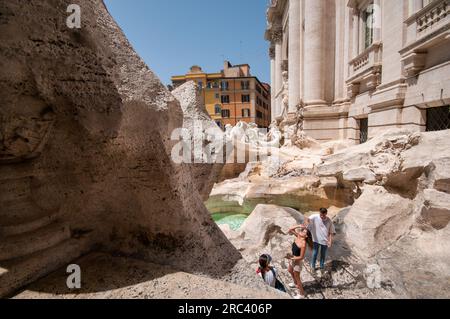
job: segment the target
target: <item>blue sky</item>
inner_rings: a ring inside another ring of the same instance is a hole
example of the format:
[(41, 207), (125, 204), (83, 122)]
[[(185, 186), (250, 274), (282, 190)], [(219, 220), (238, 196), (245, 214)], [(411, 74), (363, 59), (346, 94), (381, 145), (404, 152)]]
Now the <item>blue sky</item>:
[(195, 64), (199, 65), (207, 72), (217, 72), (223, 69), (223, 59), (228, 60), (233, 64), (239, 64), (246, 63), (250, 64), (252, 74), (264, 82), (270, 82), (270, 66), (268, 54), (268, 44), (264, 39), (264, 32), (266, 24), (265, 15), (268, 0), (113, 0), (104, 0), (110, 12), (127, 36), (134, 48), (147, 64), (160, 78), (164, 84), (169, 84), (171, 75), (185, 74), (191, 66)]

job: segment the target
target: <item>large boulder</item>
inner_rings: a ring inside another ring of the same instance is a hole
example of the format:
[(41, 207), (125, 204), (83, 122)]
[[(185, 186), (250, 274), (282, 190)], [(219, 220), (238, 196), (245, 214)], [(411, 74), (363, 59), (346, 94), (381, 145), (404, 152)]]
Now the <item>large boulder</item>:
[[(387, 288), (396, 296), (408, 298), (450, 297), (450, 256), (447, 244), (450, 237), (450, 191), (450, 131), (420, 133), (406, 130), (390, 130), (361, 145), (330, 149), (329, 155), (320, 155), (315, 149), (306, 154), (301, 150), (294, 150), (290, 156), (283, 148), (277, 158), (272, 156), (270, 161), (250, 164), (242, 178), (214, 186), (212, 198), (217, 206), (233, 198), (232, 206), (243, 211), (256, 208), (241, 230), (244, 237), (239, 237), (234, 233), (228, 233), (233, 243), (238, 247), (249, 262), (257, 260), (258, 254), (265, 252), (274, 254), (279, 266), (286, 267), (281, 261), (288, 250), (290, 239), (282, 232), (283, 214), (281, 209), (257, 204), (268, 204), (291, 207), (303, 212), (307, 216), (310, 211), (317, 211), (319, 207), (329, 207), (331, 218), (341, 208), (346, 207), (335, 216), (334, 220), (338, 233), (329, 255), (333, 262), (349, 264), (365, 276), (369, 286)], [(270, 167), (278, 160), (280, 165), (276, 172)], [(240, 185), (236, 193), (232, 193), (233, 185)], [(266, 215), (278, 221), (271, 223)], [(239, 196), (228, 197), (227, 193)], [(345, 274), (350, 269), (346, 265)]]
[(293, 209), (286, 207), (282, 207), (274, 205), (267, 205), (259, 204), (240, 228), (242, 239), (251, 242), (255, 246), (265, 247), (271, 238), (271, 233), (275, 233), (278, 232), (286, 235), (290, 227), (303, 223), (304, 219), (303, 215), (299, 212)]
[(189, 132), (190, 141), (188, 149), (190, 148), (189, 157), (186, 159), (192, 172), (196, 189), (198, 190), (203, 200), (207, 199), (215, 183), (219, 178), (224, 165), (224, 161), (217, 158), (222, 154), (222, 148), (217, 148), (215, 141), (219, 141), (224, 138), (224, 133), (212, 119), (208, 113), (204, 104), (197, 85), (194, 81), (188, 81), (171, 92), (180, 103), (183, 113), (183, 128)]
[[(0, 297), (68, 263), (96, 246), (158, 263), (162, 262), (178, 269), (220, 277), (235, 273), (230, 280), (239, 281), (253, 276), (241, 262), (241, 256), (212, 220), (192, 179), (189, 167), (176, 164), (170, 159), (174, 143), (170, 138), (173, 130), (183, 126), (183, 112), (178, 102), (135, 52), (101, 0), (80, 0), (82, 29), (71, 29), (66, 25), (67, 9), (72, 0), (23, 1), (11, 0), (0, 2), (0, 129)], [(241, 267), (239, 272), (231, 271), (233, 267)], [(190, 258), (179, 258), (187, 254)]]
[(363, 193), (356, 201), (344, 218), (346, 239), (347, 243), (352, 249), (354, 253), (366, 258), (372, 257), (382, 250), (385, 249), (394, 243), (403, 235), (408, 232), (414, 222), (413, 216), (413, 203), (410, 199), (404, 198), (397, 194), (390, 193), (382, 187), (378, 186), (365, 186)]
[(290, 246), (292, 243), (292, 235), (288, 234), (289, 228), (304, 222), (304, 216), (295, 209), (273, 205), (267, 205), (259, 204), (242, 225), (237, 234), (232, 234), (231, 241), (242, 253), (245, 258), (250, 262), (257, 261), (259, 256), (263, 253), (268, 253), (272, 255), (274, 261), (278, 262), (283, 260), (285, 255), (290, 251)]
[[(448, 298), (450, 291), (448, 287), (450, 275), (450, 255), (446, 244), (450, 237), (450, 199), (448, 191), (450, 150), (449, 131), (423, 133), (409, 133), (401, 131), (392, 131), (374, 139), (371, 145), (356, 147), (348, 151), (358, 159), (355, 165), (363, 165), (373, 171), (378, 178), (374, 186), (367, 185), (367, 181), (355, 181), (360, 189), (359, 197), (350, 209), (338, 217), (344, 234), (346, 244), (350, 246), (351, 250), (363, 263), (379, 265), (383, 276), (391, 281), (396, 294), (403, 297), (421, 298), (440, 297)], [(355, 159), (351, 159), (345, 154), (339, 154), (340, 159), (324, 158), (328, 170), (334, 166), (335, 171), (331, 176), (345, 176), (343, 168)], [(363, 149), (370, 150), (370, 154), (364, 154)], [(390, 160), (394, 154), (396, 159)]]
[(426, 173), (427, 179), (430, 183), (429, 187), (444, 192), (450, 193), (450, 153), (449, 149), (450, 143), (448, 138), (450, 130), (445, 131), (431, 132), (421, 135), (418, 145), (402, 153), (402, 169), (404, 172), (413, 171), (420, 173)]

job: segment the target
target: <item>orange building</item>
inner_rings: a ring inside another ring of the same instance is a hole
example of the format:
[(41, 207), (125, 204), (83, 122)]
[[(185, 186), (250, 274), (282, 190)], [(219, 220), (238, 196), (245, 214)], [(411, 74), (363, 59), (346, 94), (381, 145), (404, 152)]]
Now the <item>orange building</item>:
[(250, 66), (247, 64), (232, 66), (228, 61), (225, 61), (224, 68), (220, 73), (204, 73), (199, 65), (191, 67), (190, 72), (185, 75), (172, 77), (173, 86), (176, 87), (186, 82), (191, 80), (196, 82), (201, 90), (205, 105), (210, 115), (222, 129), (228, 124), (235, 125), (240, 121), (256, 123), (260, 128), (268, 128), (271, 121), (270, 88), (269, 84), (262, 83), (255, 77), (250, 75)]

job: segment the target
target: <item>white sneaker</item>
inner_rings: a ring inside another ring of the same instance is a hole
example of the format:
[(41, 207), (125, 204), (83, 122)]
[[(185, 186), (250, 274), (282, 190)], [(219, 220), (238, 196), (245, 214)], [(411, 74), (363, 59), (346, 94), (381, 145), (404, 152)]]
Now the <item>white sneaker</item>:
[(296, 287), (295, 283), (289, 283), (288, 286), (290, 288), (294, 288), (292, 289), (296, 288)]
[(302, 299), (306, 299), (306, 297), (302, 295), (298, 294), (299, 295), (295, 295), (294, 298), (295, 299), (299, 300)]

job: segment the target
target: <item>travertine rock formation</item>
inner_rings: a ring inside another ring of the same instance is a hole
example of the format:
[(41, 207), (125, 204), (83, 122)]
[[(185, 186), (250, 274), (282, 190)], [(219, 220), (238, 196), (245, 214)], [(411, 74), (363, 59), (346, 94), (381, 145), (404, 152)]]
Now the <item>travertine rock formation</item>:
[[(304, 216), (293, 208), (259, 204), (238, 231), (232, 231), (224, 227), (227, 236), (233, 244), (239, 249), (246, 260), (256, 269), (258, 257), (262, 254), (269, 254), (273, 257), (272, 265), (277, 269), (279, 277), (286, 285), (293, 281), (288, 271), (289, 263), (285, 257), (290, 252), (294, 237), (288, 233), (289, 228), (304, 222)], [(326, 270), (322, 276), (312, 272), (309, 264), (311, 249), (307, 248), (306, 258), (301, 274), (302, 280), (309, 299), (383, 298), (392, 298), (396, 295), (387, 289), (372, 290), (364, 276), (365, 268), (358, 265), (354, 265), (349, 262), (349, 251), (339, 234), (330, 252), (332, 253), (327, 263)], [(287, 289), (290, 294), (296, 294), (295, 289)], [(386, 278), (381, 278), (382, 282), (377, 284), (384, 284)]]
[(62, 287), (60, 283), (65, 281), (67, 277), (66, 269), (61, 269), (34, 283), (14, 297), (14, 299), (141, 299), (269, 299), (288, 299), (289, 295), (266, 289), (255, 289), (251, 287), (179, 271), (166, 265), (155, 264), (134, 259), (120, 257), (99, 253), (93, 253), (77, 261), (82, 269), (84, 269), (82, 290), (78, 291), (70, 290), (66, 287)]
[(253, 261), (257, 261), (262, 252), (268, 253), (278, 262), (283, 260), (291, 246), (293, 237), (288, 232), (289, 228), (304, 222), (304, 216), (295, 209), (273, 205), (269, 205), (259, 204), (254, 210), (238, 231), (233, 234), (229, 234), (232, 242), (237, 248), (244, 252), (244, 256), (247, 256), (249, 262)]
[[(194, 81), (189, 81), (171, 92), (180, 103), (183, 113), (183, 128), (187, 129), (191, 140), (190, 146), (192, 156), (189, 158), (191, 165), (189, 167), (193, 175), (195, 187), (199, 192), (203, 200), (207, 200), (208, 197), (214, 184), (218, 180), (224, 165), (223, 153), (224, 143), (219, 141), (224, 139), (224, 133), (211, 118), (207, 111), (200, 95), (197, 85)], [(216, 160), (222, 155), (222, 160)]]
[[(341, 145), (323, 145), (322, 152), (312, 149), (307, 153), (290, 148), (282, 148), (280, 155), (281, 162), (277, 171), (271, 168), (271, 160), (261, 163), (251, 163), (241, 178), (216, 185), (207, 204), (210, 209), (221, 209), (225, 211), (246, 212), (256, 207), (248, 221), (252, 226), (251, 234), (272, 234), (264, 237), (264, 242), (269, 243), (279, 237), (279, 232), (269, 232), (285, 224), (278, 221), (280, 208), (266, 208), (273, 217), (273, 225), (269, 227), (263, 223), (254, 221), (256, 215), (262, 221), (264, 215), (261, 203), (272, 204), (294, 208), (305, 214), (331, 205), (344, 208), (334, 219), (339, 232), (335, 246), (330, 252), (333, 259), (359, 266), (361, 272), (373, 285), (391, 289), (395, 296), (412, 298), (450, 297), (450, 257), (448, 246), (450, 239), (450, 131), (416, 133), (405, 130), (390, 130), (364, 144), (346, 148)], [(244, 224), (238, 233), (226, 231), (227, 235), (249, 260), (266, 250), (278, 255), (283, 246), (281, 242), (277, 245), (254, 245), (261, 240), (253, 236), (250, 242), (241, 236), (248, 231)]]
[[(0, 2), (0, 295), (1, 297), (71, 261), (94, 247), (109, 251), (116, 251), (186, 271), (211, 275), (250, 285), (254, 284), (253, 276), (240, 261), (241, 256), (213, 222), (202, 202), (188, 167), (174, 164), (170, 157), (173, 144), (170, 140), (172, 130), (183, 125), (183, 114), (179, 104), (137, 55), (100, 0), (81, 0), (77, 2), (81, 7), (81, 29), (69, 29), (66, 24), (68, 0), (26, 1), (10, 0)], [(233, 267), (241, 269), (226, 277)]]
[(322, 156), (341, 148), (340, 142), (333, 145), (326, 145), (320, 148), (301, 150), (294, 146), (285, 146), (280, 149), (271, 149), (268, 158), (262, 162), (252, 162), (247, 165), (247, 169), (238, 178), (224, 181), (215, 185), (208, 200), (205, 204), (211, 212), (232, 212), (250, 214), (258, 204), (270, 204), (291, 207), (303, 212), (316, 211), (322, 207), (336, 206), (342, 208), (352, 204), (354, 195), (352, 189), (339, 184), (337, 178), (321, 178), (314, 173), (317, 165), (321, 164)]
[(343, 224), (346, 243), (356, 255), (366, 262), (379, 265), (384, 275), (394, 282), (398, 290), (408, 297), (420, 298), (425, 297), (450, 297), (450, 254), (447, 246), (450, 241), (450, 197), (448, 192), (450, 172), (449, 160), (450, 154), (449, 131), (444, 131), (419, 134), (406, 131), (390, 131), (370, 141), (364, 146), (354, 147), (325, 159), (323, 166), (317, 170), (323, 174), (346, 177), (345, 173), (351, 166), (364, 168), (368, 175), (376, 177), (356, 182), (361, 194), (351, 209), (341, 216)]
[(316, 211), (325, 206), (327, 207), (334, 206), (343, 208), (353, 203), (353, 194), (351, 189), (337, 189), (337, 183), (331, 184), (322, 184), (321, 178), (314, 176), (294, 176), (283, 179), (275, 178), (247, 180), (234, 179), (225, 181), (215, 186), (206, 204), (207, 208), (212, 212), (230, 212), (250, 214), (258, 204), (270, 204), (282, 206), (292, 207), (304, 212), (312, 211)]

